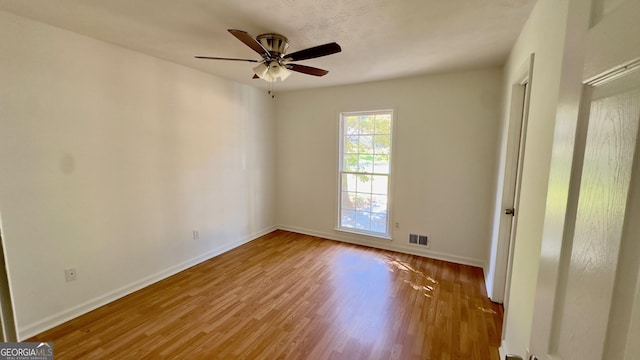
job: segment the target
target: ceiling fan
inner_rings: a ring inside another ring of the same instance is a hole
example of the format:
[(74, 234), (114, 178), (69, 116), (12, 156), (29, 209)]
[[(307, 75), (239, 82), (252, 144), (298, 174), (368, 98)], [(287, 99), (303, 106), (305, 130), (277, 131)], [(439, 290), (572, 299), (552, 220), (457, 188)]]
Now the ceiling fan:
[(325, 44), (305, 49), (288, 54), (286, 52), (289, 46), (288, 40), (285, 36), (275, 33), (270, 33), (258, 35), (255, 39), (249, 34), (243, 30), (229, 29), (228, 31), (237, 38), (260, 55), (262, 60), (232, 58), (200, 56), (194, 58), (203, 59), (242, 61), (258, 63), (253, 69), (255, 74), (253, 78), (260, 78), (268, 82), (283, 81), (291, 74), (291, 71), (317, 76), (325, 76), (329, 71), (313, 67), (297, 64), (290, 63), (290, 62), (310, 59), (329, 55), (341, 52), (341, 47), (335, 42)]

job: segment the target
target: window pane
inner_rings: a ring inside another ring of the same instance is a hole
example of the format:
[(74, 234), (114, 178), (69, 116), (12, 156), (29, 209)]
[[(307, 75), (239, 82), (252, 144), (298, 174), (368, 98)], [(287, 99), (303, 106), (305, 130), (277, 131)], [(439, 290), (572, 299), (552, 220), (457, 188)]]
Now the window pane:
[(358, 189), (356, 189), (357, 179), (357, 175), (353, 174), (342, 174), (342, 191), (345, 192), (354, 192)]
[(372, 173), (373, 171), (373, 155), (360, 155), (359, 157), (358, 170), (360, 172), (368, 173)]
[(362, 115), (364, 116), (360, 116), (360, 133), (363, 134), (374, 134), (375, 132), (375, 116), (373, 115)]
[(375, 194), (387, 195), (388, 189), (388, 177), (386, 176), (372, 176), (372, 193)]
[(342, 208), (345, 209), (355, 210), (356, 208), (356, 193), (352, 192), (342, 192), (341, 200), (342, 204)]
[(358, 153), (359, 140), (359, 136), (351, 135), (353, 136), (346, 136), (344, 140), (344, 153), (350, 153), (354, 154)]
[(355, 228), (356, 213), (355, 211), (342, 209), (341, 224), (342, 227)]
[(373, 154), (373, 136), (368, 135), (364, 135), (359, 137), (359, 145), (358, 152), (361, 154)]
[(371, 231), (383, 233), (387, 233), (387, 216), (384, 214), (378, 214), (375, 213), (371, 214)]
[(372, 176), (368, 175), (357, 175), (357, 186), (356, 191), (360, 193), (367, 193), (367, 194), (371, 193), (372, 187)]
[(359, 164), (358, 165), (359, 158), (357, 154), (345, 154), (343, 158), (343, 171), (350, 172), (357, 172)]
[(362, 212), (358, 211), (357, 213), (356, 211), (356, 221), (355, 228), (358, 229), (363, 230), (370, 231), (371, 227), (371, 218), (370, 220), (371, 214), (368, 212)]
[(345, 118), (344, 125), (344, 133), (349, 135), (354, 134), (358, 134), (359, 132), (359, 121), (358, 116), (348, 116)]
[(372, 199), (370, 194), (357, 193), (356, 196), (356, 209), (360, 211), (369, 212), (371, 211)]
[(382, 174), (388, 174), (390, 173), (389, 162), (389, 156), (387, 155), (375, 155), (374, 158), (374, 168), (373, 172), (375, 173)]
[(391, 115), (389, 114), (386, 114), (382, 115), (376, 115), (375, 120), (376, 133), (379, 134), (391, 134)]
[(374, 150), (375, 154), (390, 154), (391, 142), (391, 136), (389, 135), (376, 135), (374, 138)]
[(373, 195), (372, 198), (371, 211), (386, 214), (387, 212), (387, 196), (383, 195)]

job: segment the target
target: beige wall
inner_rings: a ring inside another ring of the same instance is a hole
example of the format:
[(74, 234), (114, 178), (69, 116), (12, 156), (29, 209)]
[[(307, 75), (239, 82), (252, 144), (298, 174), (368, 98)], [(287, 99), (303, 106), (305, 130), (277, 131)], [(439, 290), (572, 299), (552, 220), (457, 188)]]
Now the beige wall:
[[(244, 242), (275, 227), (275, 106), (263, 91), (216, 78), (193, 70), (49, 26), (0, 12), (0, 159), (0, 211), (9, 276), (20, 338), (26, 337)], [(63, 269), (74, 266), (78, 271), (78, 281), (65, 283)], [(198, 229), (201, 238), (193, 240), (193, 229)]]
[[(278, 167), (278, 222), (283, 228), (345, 241), (421, 254), (433, 257), (481, 266), (486, 264), (494, 190), (500, 102), (502, 81), (500, 69), (479, 70), (347, 86), (283, 93), (277, 99)], [(395, 124), (392, 220), (401, 226), (392, 232), (393, 241), (352, 235), (335, 230), (337, 214), (338, 116), (341, 111), (395, 109)], [(408, 244), (408, 233), (428, 234), (432, 242), (430, 250)]]

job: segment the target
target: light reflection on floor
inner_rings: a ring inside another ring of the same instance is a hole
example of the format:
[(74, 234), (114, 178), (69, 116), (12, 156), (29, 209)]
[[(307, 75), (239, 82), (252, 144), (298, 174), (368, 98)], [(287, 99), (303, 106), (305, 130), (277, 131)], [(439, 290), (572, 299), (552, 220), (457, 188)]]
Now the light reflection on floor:
[(332, 282), (335, 290), (333, 296), (339, 299), (338, 303), (347, 302), (338, 307), (333, 309), (340, 325), (340, 332), (347, 336), (351, 334), (358, 334), (357, 339), (361, 345), (372, 344), (387, 336), (387, 329), (391, 328), (387, 322), (389, 318), (388, 314), (391, 310), (390, 296), (391, 276), (385, 264), (373, 259), (370, 253), (352, 252), (347, 253), (342, 252), (337, 254), (332, 265), (333, 273)]
[(361, 345), (374, 344), (379, 338), (387, 336), (387, 329), (391, 328), (388, 323), (389, 319), (393, 319), (393, 314), (397, 311), (394, 307), (391, 285), (393, 281), (392, 276), (404, 276), (403, 283), (430, 299), (439, 284), (434, 278), (415, 269), (407, 263), (390, 255), (372, 257), (371, 253), (356, 251), (350, 252), (341, 252), (335, 255), (331, 268), (334, 275), (331, 280), (335, 291), (333, 296), (345, 303), (333, 309), (332, 313), (337, 319), (340, 326), (339, 332), (348, 337), (351, 334), (358, 334), (357, 339)]
[(428, 282), (433, 285), (422, 285), (416, 282), (408, 280), (403, 280), (404, 283), (406, 283), (415, 290), (423, 292), (423, 295), (430, 298), (432, 296), (428, 293), (435, 290), (434, 286), (438, 284), (438, 282), (430, 276), (426, 275), (422, 272), (417, 270), (412, 267), (407, 263), (400, 260), (389, 255), (388, 255), (383, 259), (377, 259), (378, 262), (386, 264), (388, 267), (388, 271), (393, 272), (397, 270), (408, 274), (413, 275), (423, 282)]
[(497, 312), (495, 310), (491, 309), (489, 309), (481, 307), (477, 307), (477, 309), (483, 312), (493, 314), (497, 314)]

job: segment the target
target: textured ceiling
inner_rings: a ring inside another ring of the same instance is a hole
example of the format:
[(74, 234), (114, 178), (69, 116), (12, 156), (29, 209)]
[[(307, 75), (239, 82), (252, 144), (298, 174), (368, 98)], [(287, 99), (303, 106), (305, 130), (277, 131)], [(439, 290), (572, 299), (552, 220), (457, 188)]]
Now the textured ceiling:
[(285, 81), (276, 85), (278, 91), (363, 82), (454, 70), (502, 64), (528, 16), (536, 0), (236, 0), (0, 0), (0, 10), (37, 20), (236, 81), (266, 88), (268, 84), (261, 80), (251, 80), (253, 63), (193, 59), (195, 55), (260, 59), (258, 55), (225, 30), (231, 28), (242, 29), (255, 36), (262, 33), (277, 32), (289, 37), (289, 52), (334, 41), (342, 46), (343, 52), (331, 56), (303, 61), (299, 63), (326, 69), (331, 73), (321, 78), (295, 73)]

